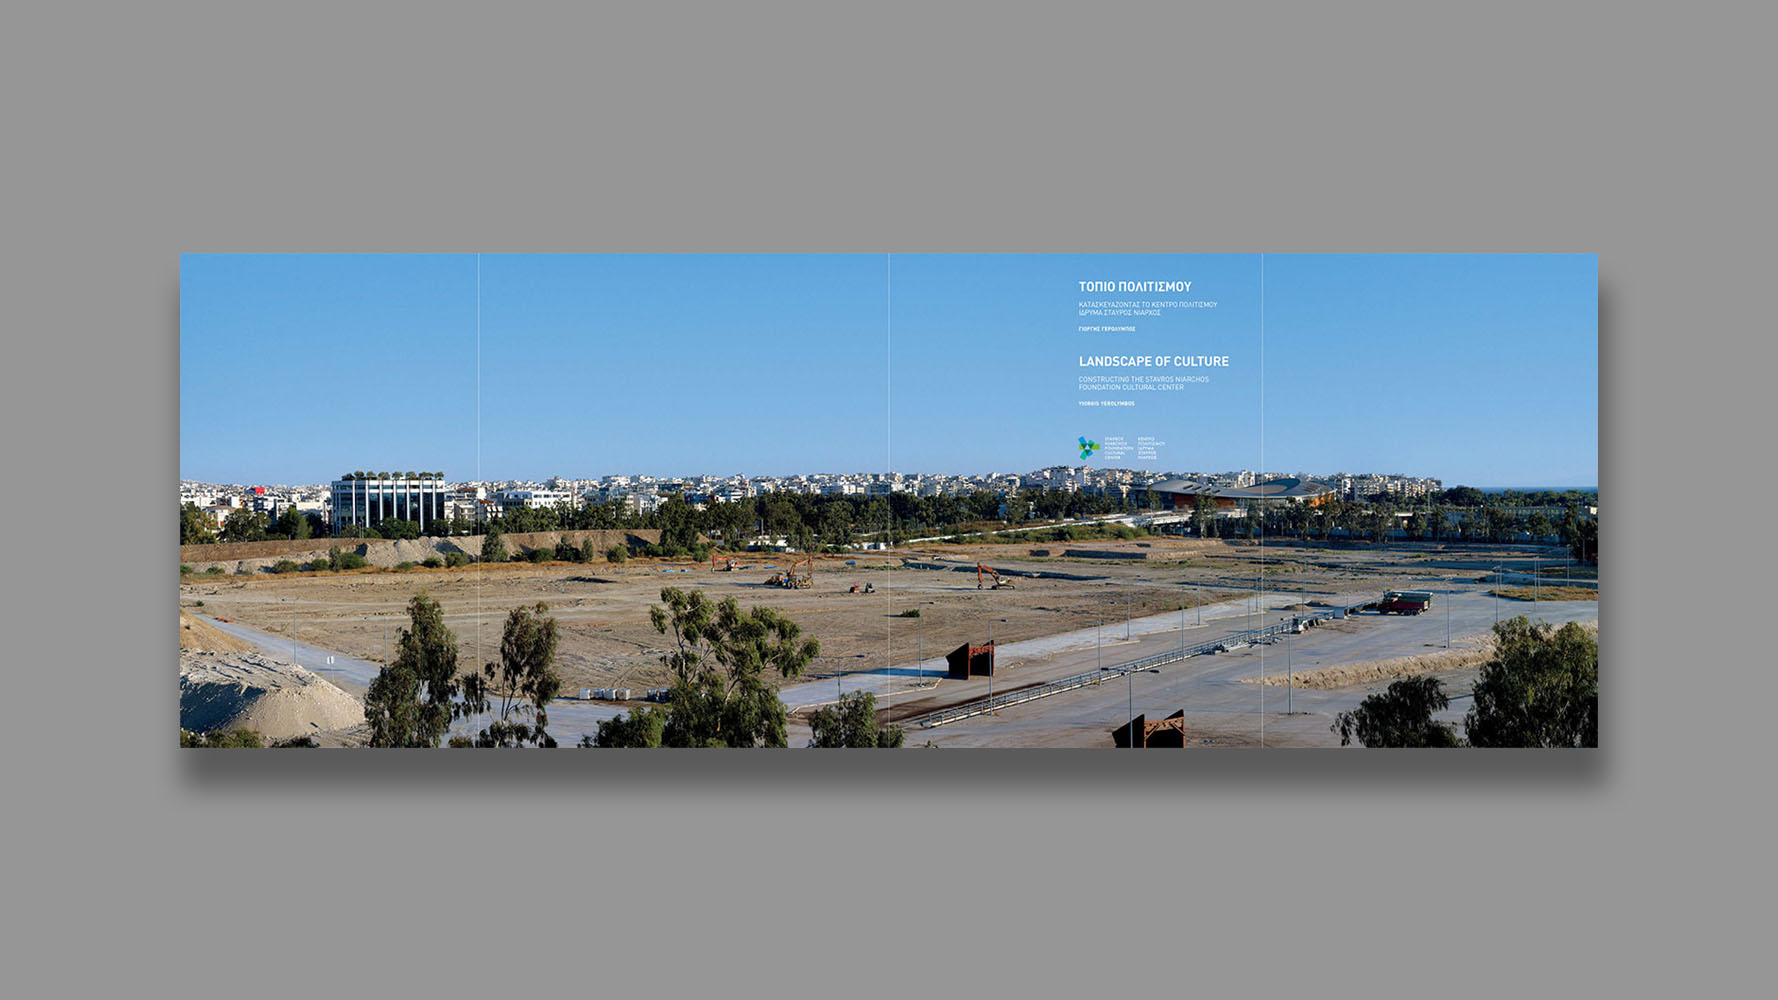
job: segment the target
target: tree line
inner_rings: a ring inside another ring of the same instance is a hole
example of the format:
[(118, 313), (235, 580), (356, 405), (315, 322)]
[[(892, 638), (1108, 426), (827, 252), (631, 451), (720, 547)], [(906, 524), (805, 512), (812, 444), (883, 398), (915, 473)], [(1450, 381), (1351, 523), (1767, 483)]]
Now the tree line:
[(1598, 520), (1583, 514), (1581, 503), (1569, 503), (1558, 518), (1539, 511), (1520, 515), (1504, 509), (1515, 504), (1497, 503), (1465, 507), (1432, 500), (1416, 504), (1393, 501), (1368, 502), (1331, 498), (1314, 505), (1295, 498), (1282, 504), (1266, 506), (1252, 505), (1238, 518), (1218, 518), (1213, 500), (1198, 496), (1191, 511), (1191, 530), (1200, 537), (1251, 538), (1262, 536), (1328, 541), (1336, 536), (1387, 544), (1399, 528), (1408, 541), (1507, 543), (1526, 533), (1534, 539), (1557, 538), (1579, 562), (1598, 562)]
[[(505, 533), (583, 530), (659, 530), (659, 554), (674, 557), (692, 553), (701, 536), (733, 549), (760, 534), (782, 539), (798, 550), (843, 549), (860, 540), (880, 540), (892, 545), (917, 537), (957, 535), (1040, 522), (1161, 509), (1164, 500), (1149, 490), (1132, 491), (1128, 497), (1024, 488), (1008, 494), (984, 490), (961, 496), (918, 496), (898, 492), (885, 497), (776, 492), (736, 501), (713, 501), (698, 507), (674, 492), (657, 509), (641, 513), (622, 501), (515, 508), (478, 525), (462, 513), (425, 525), (424, 535), (471, 535), (494, 529)], [(1296, 499), (1277, 505), (1251, 505), (1240, 518), (1218, 518), (1214, 501), (1198, 496), (1191, 510), (1191, 530), (1201, 537), (1281, 536), (1327, 540), (1339, 533), (1342, 537), (1387, 542), (1399, 527), (1410, 541), (1509, 542), (1526, 533), (1535, 538), (1558, 537), (1580, 561), (1597, 562), (1597, 521), (1582, 512), (1597, 496), (1579, 491), (1487, 492), (1459, 485), (1433, 497), (1405, 499), (1382, 493), (1359, 501), (1333, 497), (1315, 506)], [(181, 506), (181, 544), (329, 537), (326, 518), (288, 508), (276, 518), (246, 509), (233, 513), (218, 532), (202, 509), (189, 502)], [(349, 526), (335, 537), (419, 538), (423, 531), (417, 522), (390, 518), (369, 526)], [(1508, 507), (1561, 506), (1564, 513), (1554, 518), (1541, 511), (1521, 516)]]

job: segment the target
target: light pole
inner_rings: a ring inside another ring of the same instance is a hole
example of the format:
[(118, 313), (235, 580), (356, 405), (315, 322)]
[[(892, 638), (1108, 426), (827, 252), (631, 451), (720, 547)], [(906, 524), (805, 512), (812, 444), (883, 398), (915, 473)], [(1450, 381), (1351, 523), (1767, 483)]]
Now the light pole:
[(1294, 715), (1294, 683), (1293, 662), (1291, 654), (1291, 632), (1286, 632), (1287, 654), (1287, 715)]
[[(991, 701), (993, 695), (994, 670), (997, 664), (993, 643), (992, 628), (993, 622), (992, 591), (990, 591), (988, 597), (990, 609), (988, 620), (989, 670), (989, 690), (988, 694)], [(997, 710), (992, 713), (997, 715)]]

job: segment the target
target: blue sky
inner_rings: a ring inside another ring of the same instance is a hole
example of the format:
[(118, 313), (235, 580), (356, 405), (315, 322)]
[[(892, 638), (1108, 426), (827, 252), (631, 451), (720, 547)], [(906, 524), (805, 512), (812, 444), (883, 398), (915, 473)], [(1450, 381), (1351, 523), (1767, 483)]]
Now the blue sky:
[[(1259, 269), (1256, 255), (1089, 254), (1013, 255), (895, 255), (893, 259), (893, 425), (895, 462), (906, 470), (1020, 472), (1053, 465), (1080, 464), (1076, 440), (1152, 436), (1167, 442), (1156, 463), (1105, 460), (1099, 464), (1205, 471), (1256, 467), (1259, 461)], [(1108, 374), (1107, 370), (1080, 368), (1082, 354), (1157, 354), (1227, 354), (1233, 367), (1182, 393), (1082, 394), (1076, 382), (1082, 374)], [(1216, 300), (1216, 309), (1169, 312), (1158, 318), (1079, 317), (1080, 302), (1136, 298)], [(1138, 295), (1080, 292), (1080, 280), (1190, 280), (1190, 294)], [(1082, 408), (1077, 400), (1103, 395), (1137, 400), (1129, 409)], [(1079, 325), (1136, 325), (1135, 334), (1081, 333)]]
[(1267, 255), (1265, 259), (1266, 453), (1269, 468), (1398, 472), (1481, 486), (1597, 485), (1598, 393), (1597, 263), (1595, 255)]
[[(451, 479), (652, 473), (782, 474), (805, 471), (1017, 471), (1078, 461), (1074, 438), (1151, 435), (1166, 442), (1155, 462), (1121, 461), (1131, 467), (1209, 471), (1260, 466), (1274, 471), (1395, 471), (1481, 485), (1591, 485), (1597, 483), (1597, 266), (1593, 255), (1265, 255), (1263, 370), (1259, 255), (1232, 255), (485, 255), (480, 258), (479, 370), (476, 255), (185, 255), (181, 291), (181, 477), (230, 482), (318, 482), (357, 468), (441, 470)], [(1080, 408), (1080, 353), (1227, 353), (1232, 366), (1184, 392), (1141, 394), (1131, 409)], [(1145, 297), (1079, 292), (1077, 280), (1192, 280), (1192, 291), (1156, 297), (1216, 300), (1217, 308), (1122, 320), (1077, 318), (1079, 300)], [(1135, 322), (1136, 334), (1081, 334), (1078, 324)]]

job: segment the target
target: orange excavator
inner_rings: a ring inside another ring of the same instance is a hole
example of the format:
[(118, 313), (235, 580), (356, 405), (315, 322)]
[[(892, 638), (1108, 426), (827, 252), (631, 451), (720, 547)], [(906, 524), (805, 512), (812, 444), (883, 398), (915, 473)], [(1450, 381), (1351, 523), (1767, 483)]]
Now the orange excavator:
[[(801, 560), (792, 562), (789, 569), (785, 572), (777, 574), (767, 580), (765, 585), (781, 587), (788, 589), (806, 589), (812, 587), (812, 555)], [(809, 571), (803, 574), (796, 573), (797, 566), (806, 566)]]
[(1015, 589), (1012, 581), (1001, 576), (997, 571), (978, 562), (976, 569), (978, 574), (978, 589), (983, 589), (985, 585), (989, 589)]
[(724, 557), (713, 555), (711, 561), (712, 572), (732, 572), (742, 567), (741, 562), (733, 557)]

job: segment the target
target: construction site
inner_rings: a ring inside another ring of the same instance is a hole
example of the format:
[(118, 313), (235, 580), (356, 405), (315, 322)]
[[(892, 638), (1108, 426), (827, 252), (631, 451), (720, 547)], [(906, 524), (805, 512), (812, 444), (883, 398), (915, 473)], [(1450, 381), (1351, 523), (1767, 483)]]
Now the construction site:
[[(565, 743), (670, 681), (661, 659), (667, 644), (648, 619), (667, 585), (781, 610), (821, 643), (821, 654), (803, 676), (784, 683), (780, 692), (796, 723), (806, 712), (859, 689), (874, 693), (881, 718), (907, 726), (909, 746), (1129, 746), (1134, 717), (1166, 721), (1182, 746), (1337, 745), (1328, 721), (1395, 677), (1433, 672), (1457, 695), (1484, 659), (1492, 622), (1526, 613), (1551, 622), (1597, 622), (1597, 600), (1523, 600), (1496, 595), (1556, 586), (1561, 597), (1596, 593), (1596, 572), (1541, 546), (1406, 544), (1382, 546), (1283, 541), (1205, 540), (1159, 537), (1057, 544), (933, 544), (847, 555), (721, 553), (708, 562), (636, 559), (618, 563), (516, 562), (394, 569), (407, 547), (444, 544), (475, 552), (479, 539), (357, 542), (371, 566), (343, 572), (270, 574), (241, 559), (194, 563), (181, 585), (181, 611), (287, 658), (357, 694), (391, 651), (409, 599), (423, 591), (438, 601), (459, 640), (462, 670), (497, 659), (502, 622), (512, 608), (544, 601), (561, 628), (556, 664), (566, 696), (550, 709)], [(1171, 741), (1139, 737), (1136, 746), (1156, 747)]]

